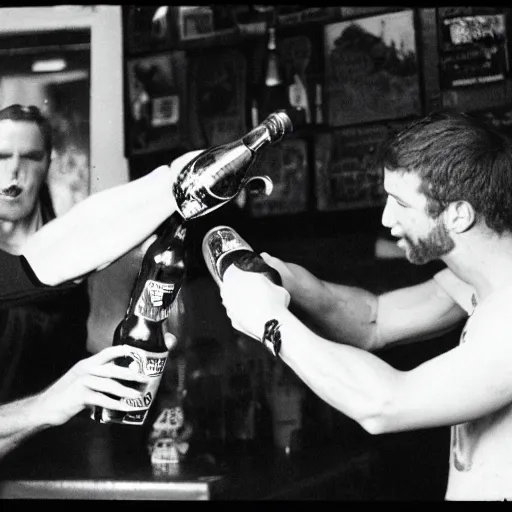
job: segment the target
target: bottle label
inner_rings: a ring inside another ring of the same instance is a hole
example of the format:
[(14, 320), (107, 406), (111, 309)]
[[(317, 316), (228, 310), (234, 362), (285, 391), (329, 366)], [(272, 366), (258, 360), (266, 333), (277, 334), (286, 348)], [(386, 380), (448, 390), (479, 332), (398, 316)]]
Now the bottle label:
[(142, 425), (147, 415), (149, 409), (157, 393), (168, 355), (168, 352), (150, 352), (132, 346), (130, 354), (125, 358), (131, 358), (132, 362), (128, 364), (128, 367), (151, 378), (150, 379), (141, 397), (136, 399), (128, 398), (122, 398), (121, 401), (136, 409), (126, 413), (104, 409), (102, 411), (101, 423), (118, 423), (136, 425)]
[(144, 289), (140, 296), (135, 308), (135, 313), (151, 321), (160, 321), (165, 319), (169, 316), (174, 297), (175, 283), (164, 283), (152, 280), (148, 280), (145, 284)]

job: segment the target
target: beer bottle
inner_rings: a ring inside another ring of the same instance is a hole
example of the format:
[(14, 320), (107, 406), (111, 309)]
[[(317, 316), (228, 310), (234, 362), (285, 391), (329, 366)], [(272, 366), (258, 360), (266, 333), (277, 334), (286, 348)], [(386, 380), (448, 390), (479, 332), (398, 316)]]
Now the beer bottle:
[[(249, 454), (266, 451), (272, 446), (272, 413), (269, 399), (271, 382), (268, 368), (273, 360), (269, 360), (267, 352), (243, 334), (237, 334), (232, 356), (235, 362), (231, 370), (226, 422), (228, 439), (228, 451), (233, 452), (242, 451)], [(226, 271), (232, 264), (243, 270), (260, 273), (275, 284), (282, 286), (280, 274), (265, 262), (237, 232), (228, 226), (217, 226), (208, 231), (203, 239), (202, 250), (206, 265), (218, 286), (221, 284)], [(275, 351), (264, 342), (265, 347), (275, 354)]]
[(137, 409), (132, 412), (117, 411), (94, 406), (91, 416), (94, 420), (104, 423), (118, 423), (134, 425), (142, 425), (155, 398), (167, 359), (168, 350), (164, 340), (163, 323), (169, 315), (173, 303), (184, 281), (186, 275), (184, 242), (186, 229), (180, 216), (175, 212), (157, 231), (157, 238), (148, 249), (145, 254), (133, 286), (126, 314), (115, 330), (113, 338), (113, 345), (127, 344), (133, 348), (130, 355), (117, 358), (114, 363), (126, 367), (134, 366), (138, 371), (151, 378), (140, 399), (121, 399)]
[(279, 273), (273, 268), (267, 264), (259, 254), (255, 253), (249, 244), (234, 230), (230, 227), (226, 226), (218, 226), (209, 230), (203, 238), (202, 247), (202, 251), (205, 262), (209, 270), (217, 285), (221, 283), (225, 272), (230, 265), (234, 264), (242, 270), (260, 273), (277, 285), (282, 285), (282, 281)]
[(265, 70), (258, 100), (258, 118), (263, 119), (272, 112), (279, 109), (289, 109), (291, 106), (289, 99), (288, 88), (282, 76), (281, 65), (277, 49), (276, 40), (276, 33), (275, 14), (273, 18), (267, 25), (267, 37), (266, 60)]
[[(199, 154), (186, 165), (178, 175), (173, 186), (173, 192), (179, 212), (185, 220), (196, 218), (220, 207), (237, 196), (240, 191), (251, 181), (258, 180), (258, 185), (264, 184), (264, 189), (258, 191), (263, 191), (268, 195), (272, 192), (273, 183), (268, 176), (257, 176), (249, 177), (248, 173), (262, 149), (281, 140), (283, 136), (292, 130), (292, 124), (290, 118), (283, 109), (272, 113), (260, 124), (236, 141), (212, 147)], [(252, 184), (252, 192), (257, 190)]]

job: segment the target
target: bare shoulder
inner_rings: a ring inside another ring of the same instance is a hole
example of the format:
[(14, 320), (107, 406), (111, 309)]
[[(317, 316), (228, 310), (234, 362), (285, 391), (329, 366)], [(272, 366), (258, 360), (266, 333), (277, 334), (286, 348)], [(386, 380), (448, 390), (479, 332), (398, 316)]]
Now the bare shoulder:
[(487, 346), (494, 340), (495, 342), (504, 341), (512, 346), (512, 285), (501, 288), (478, 304), (471, 319), (470, 329), (468, 328), (468, 335), (474, 338), (485, 339)]

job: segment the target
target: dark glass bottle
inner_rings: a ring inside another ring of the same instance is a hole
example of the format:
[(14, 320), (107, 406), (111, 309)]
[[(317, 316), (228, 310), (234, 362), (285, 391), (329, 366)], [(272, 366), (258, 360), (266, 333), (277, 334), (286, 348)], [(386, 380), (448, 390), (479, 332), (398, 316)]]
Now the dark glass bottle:
[[(231, 355), (231, 362), (229, 366), (228, 391), (226, 401), (226, 444), (229, 454), (244, 453), (248, 455), (266, 452), (273, 447), (272, 428), (272, 411), (270, 403), (271, 389), (271, 379), (269, 370), (274, 360), (265, 347), (241, 333), (237, 333)], [(205, 262), (216, 283), (220, 284), (227, 269), (233, 264), (242, 270), (260, 273), (264, 275), (275, 284), (282, 285), (280, 274), (266, 263), (236, 231), (227, 226), (217, 226), (208, 231), (203, 239), (202, 250)]]
[(224, 344), (217, 338), (210, 336), (203, 336), (189, 339), (185, 353), (187, 364), (186, 381), (186, 407), (189, 417), (194, 425), (194, 432), (190, 441), (191, 455), (207, 455), (215, 459), (223, 453), (225, 441), (225, 405), (224, 401), (225, 389), (225, 363)]
[(272, 448), (272, 426), (271, 407), (269, 401), (270, 379), (266, 380), (266, 368), (271, 366), (270, 355), (265, 348), (243, 334), (239, 333), (235, 337), (234, 342), (230, 348), (227, 368), (226, 417), (226, 453), (228, 457), (244, 455), (253, 455), (269, 453)]
[(272, 380), (272, 427), (274, 445), (277, 451), (288, 455), (301, 448), (303, 431), (302, 409), (303, 405), (303, 384), (294, 372), (281, 360), (277, 359), (274, 364)]
[(278, 285), (282, 285), (281, 276), (276, 270), (268, 265), (235, 230), (227, 226), (217, 226), (208, 231), (203, 239), (202, 246), (203, 257), (210, 272), (217, 284), (220, 284), (227, 269), (232, 263), (242, 270), (255, 272), (264, 274), (269, 280)]
[(130, 356), (118, 357), (114, 363), (128, 368), (132, 365), (140, 372), (151, 378), (143, 396), (140, 400), (124, 399), (137, 409), (133, 412), (122, 412), (94, 406), (91, 416), (94, 420), (104, 423), (118, 423), (142, 426), (157, 392), (168, 355), (168, 351), (164, 338), (163, 323), (169, 315), (173, 303), (184, 281), (186, 274), (184, 241), (186, 233), (182, 218), (176, 212), (157, 230), (157, 238), (146, 251), (132, 290), (126, 314), (116, 328), (113, 338), (113, 345), (127, 344), (134, 348)]
[(272, 22), (268, 24), (267, 33), (267, 42), (265, 68), (263, 77), (263, 81), (260, 88), (258, 102), (258, 119), (263, 119), (268, 116), (271, 112), (281, 109), (290, 110), (288, 87), (282, 76), (281, 65), (277, 48), (276, 37), (276, 30), (275, 26)]
[(235, 338), (235, 342), (230, 350), (227, 367), (227, 380), (225, 416), (226, 432), (226, 453), (228, 457), (254, 454), (255, 444), (255, 405), (253, 397), (251, 374), (248, 363), (245, 359)]
[(270, 194), (273, 184), (268, 176), (257, 176), (249, 177), (248, 173), (262, 149), (281, 140), (283, 136), (292, 130), (292, 123), (285, 111), (277, 111), (269, 115), (264, 121), (238, 140), (210, 148), (201, 153), (187, 164), (178, 175), (173, 187), (173, 191), (178, 209), (184, 219), (189, 220), (203, 215), (223, 205), (236, 197), (243, 187), (251, 181), (256, 179), (265, 181), (265, 194)]

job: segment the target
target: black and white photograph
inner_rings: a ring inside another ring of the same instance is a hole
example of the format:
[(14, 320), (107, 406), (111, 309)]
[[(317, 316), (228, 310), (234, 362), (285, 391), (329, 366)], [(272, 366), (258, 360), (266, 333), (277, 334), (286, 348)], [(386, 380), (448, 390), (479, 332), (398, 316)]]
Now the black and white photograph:
[(504, 6), (134, 5), (0, 5), (0, 504), (44, 508), (106, 505), (169, 508), (180, 502), (278, 503), (288, 509), (297, 505), (394, 504), (501, 502), (512, 501), (512, 201), (512, 83), (510, 55), (512, 9)]

